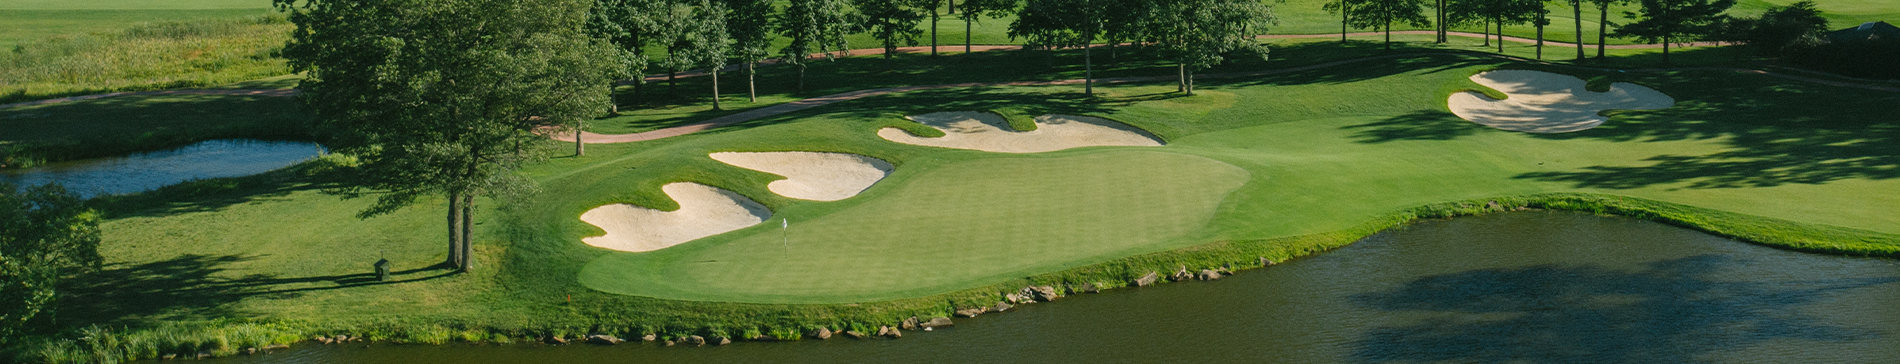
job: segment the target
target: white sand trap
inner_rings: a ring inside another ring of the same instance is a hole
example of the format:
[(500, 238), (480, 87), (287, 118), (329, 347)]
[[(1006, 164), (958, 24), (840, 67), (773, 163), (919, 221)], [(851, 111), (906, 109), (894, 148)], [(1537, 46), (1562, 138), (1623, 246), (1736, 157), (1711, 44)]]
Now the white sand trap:
[(605, 205), (585, 212), (580, 219), (607, 231), (605, 236), (583, 238), (585, 244), (619, 251), (640, 252), (657, 250), (700, 238), (735, 230), (763, 222), (771, 213), (767, 208), (737, 193), (697, 183), (679, 182), (662, 186), (663, 191), (681, 206), (677, 211), (668, 212), (627, 204)]
[(1036, 130), (1024, 132), (1014, 130), (1001, 115), (985, 112), (939, 112), (908, 117), (914, 121), (944, 131), (946, 136), (934, 138), (919, 137), (901, 129), (887, 128), (878, 131), (878, 135), (890, 141), (915, 145), (1009, 153), (1035, 153), (1090, 146), (1162, 146), (1161, 142), (1140, 129), (1117, 122), (1096, 117), (1061, 115), (1046, 115), (1035, 118)]
[(739, 167), (783, 176), (787, 179), (772, 182), (767, 186), (773, 193), (792, 198), (821, 201), (837, 201), (856, 195), (891, 173), (893, 166), (886, 161), (857, 154), (810, 152), (721, 152), (708, 155), (713, 159)]
[(1641, 110), (1660, 109), (1673, 106), (1674, 100), (1665, 94), (1643, 86), (1627, 83), (1614, 83), (1608, 92), (1592, 92), (1585, 89), (1586, 81), (1575, 77), (1539, 71), (1517, 70), (1500, 70), (1480, 73), (1469, 78), (1482, 85), (1505, 93), (1509, 97), (1504, 100), (1496, 100), (1477, 92), (1463, 92), (1452, 95), (1449, 101), (1449, 109), (1456, 115), (1469, 121), (1505, 130), (1535, 133), (1559, 133), (1580, 131), (1596, 127), (1608, 119), (1598, 113), (1605, 110)]

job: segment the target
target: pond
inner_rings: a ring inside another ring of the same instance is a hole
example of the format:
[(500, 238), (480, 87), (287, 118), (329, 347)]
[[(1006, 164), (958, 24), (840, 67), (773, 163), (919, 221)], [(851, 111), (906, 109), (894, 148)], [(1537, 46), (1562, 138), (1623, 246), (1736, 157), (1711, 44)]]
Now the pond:
[(322, 146), (311, 142), (269, 141), (241, 139), (224, 139), (206, 141), (174, 149), (115, 157), (53, 163), (26, 169), (0, 170), (0, 181), (12, 182), (24, 186), (57, 182), (84, 197), (141, 192), (190, 180), (251, 175), (284, 167), (321, 155), (324, 151)]
[(308, 344), (266, 355), (220, 359), (228, 363), (640, 363), (651, 362), (752, 363), (916, 362), (925, 363), (1015, 362), (1073, 363), (1235, 362), (1335, 363), (1515, 362), (1520, 363), (1851, 363), (1900, 362), (1900, 260), (1807, 254), (1767, 248), (1646, 221), (1570, 213), (1534, 211), (1424, 222), (1376, 235), (1342, 249), (1209, 282), (1179, 283), (1085, 295), (957, 321), (957, 327), (931, 332), (909, 332), (901, 339), (740, 343), (719, 347), (505, 345), (373, 345), (329, 346)]

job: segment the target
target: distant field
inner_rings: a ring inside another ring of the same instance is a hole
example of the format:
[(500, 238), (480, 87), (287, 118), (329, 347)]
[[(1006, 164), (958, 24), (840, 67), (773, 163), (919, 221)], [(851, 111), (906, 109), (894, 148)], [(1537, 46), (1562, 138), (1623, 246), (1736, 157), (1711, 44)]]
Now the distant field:
[(190, 0), (168, 1), (144, 0), (116, 1), (86, 0), (65, 1), (45, 0), (0, 0), (0, 49), (9, 49), (23, 42), (64, 34), (110, 32), (124, 29), (135, 23), (159, 21), (172, 21), (211, 18), (236, 18), (258, 15), (269, 12), (270, 2), (266, 0)]

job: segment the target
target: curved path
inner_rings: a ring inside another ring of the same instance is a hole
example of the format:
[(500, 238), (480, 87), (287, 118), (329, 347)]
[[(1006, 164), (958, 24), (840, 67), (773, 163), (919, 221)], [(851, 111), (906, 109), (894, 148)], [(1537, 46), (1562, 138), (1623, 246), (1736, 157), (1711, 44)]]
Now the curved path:
[(295, 89), (238, 89), (216, 90), (192, 89), (186, 90), (150, 91), (136, 92), (120, 92), (49, 99), (7, 104), (0, 104), (0, 109), (48, 104), (96, 99), (121, 96), (190, 95), (258, 96), (279, 97), (295, 96), (300, 92)]
[[(972, 87), (1072, 85), (1084, 83), (1083, 78), (1066, 80), (944, 84), (878, 88), (808, 98), (782, 104), (759, 108), (715, 118), (693, 124), (632, 134), (601, 134), (582, 132), (582, 140), (588, 144), (626, 143), (666, 138), (840, 102), (886, 94), (935, 89)], [(1752, 69), (1709, 67), (1689, 67), (1621, 70), (1627, 72), (1702, 71), (1726, 71), (1761, 75), (1817, 84), (1891, 92), (1900, 92), (1900, 87), (1879, 86), (1784, 74)], [(1196, 75), (1199, 79), (1220, 78), (1251, 77), (1299, 72), (1361, 62), (1413, 56), (1431, 56), (1463, 53), (1403, 53), (1337, 61), (1284, 69)], [(1095, 79), (1097, 83), (1153, 82), (1175, 80), (1179, 76), (1171, 75)], [(1468, 54), (1577, 69), (1604, 70), (1617, 70), (1560, 64), (1512, 56), (1479, 53)], [(556, 140), (573, 142), (572, 133), (551, 136)]]

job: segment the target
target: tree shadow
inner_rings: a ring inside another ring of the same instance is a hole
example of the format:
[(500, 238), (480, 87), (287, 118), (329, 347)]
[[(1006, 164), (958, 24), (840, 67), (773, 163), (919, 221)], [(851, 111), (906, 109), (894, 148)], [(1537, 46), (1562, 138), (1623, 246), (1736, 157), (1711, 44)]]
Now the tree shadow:
[(1340, 129), (1357, 130), (1353, 137), (1357, 143), (1374, 144), (1408, 140), (1431, 140), (1438, 141), (1451, 140), (1485, 131), (1491, 128), (1464, 120), (1448, 112), (1433, 110), (1420, 110), (1371, 123), (1345, 126)]
[(232, 273), (232, 265), (262, 258), (258, 256), (186, 254), (174, 258), (149, 262), (112, 264), (93, 272), (81, 274), (64, 280), (62, 295), (58, 301), (60, 326), (73, 327), (95, 324), (121, 326), (130, 326), (159, 321), (195, 320), (245, 316), (236, 304), (249, 297), (291, 298), (306, 292), (423, 281), (456, 274), (445, 266), (439, 265), (391, 272), (391, 281), (378, 281), (373, 273), (284, 278), (261, 274), (239, 275)]
[(1699, 362), (1704, 354), (1740, 349), (1769, 340), (1786, 339), (1839, 342), (1879, 337), (1877, 332), (1831, 325), (1798, 312), (1798, 308), (1838, 292), (1893, 285), (1899, 278), (1866, 278), (1787, 282), (1721, 281), (1720, 270), (1740, 263), (1721, 256), (1705, 255), (1651, 263), (1643, 271), (1627, 272), (1592, 266), (1545, 265), (1521, 268), (1477, 270), (1420, 278), (1393, 290), (1353, 296), (1358, 306), (1390, 312), (1423, 312), (1434, 316), (1415, 325), (1376, 329), (1367, 335), (1353, 357), (1358, 362), (1669, 363)]

